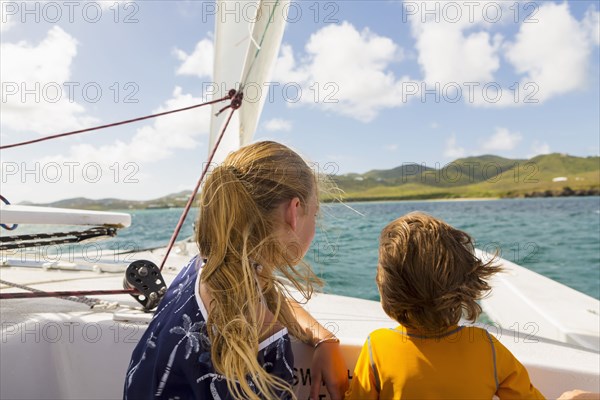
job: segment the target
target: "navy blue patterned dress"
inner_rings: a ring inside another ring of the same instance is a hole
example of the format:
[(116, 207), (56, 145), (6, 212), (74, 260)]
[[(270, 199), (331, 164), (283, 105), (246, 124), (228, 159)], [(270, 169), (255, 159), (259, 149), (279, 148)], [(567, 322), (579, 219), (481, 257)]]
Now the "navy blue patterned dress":
[[(206, 328), (207, 313), (199, 295), (199, 273), (202, 262), (198, 257), (194, 257), (182, 270), (168, 289), (145, 333), (134, 350), (127, 372), (124, 390), (124, 399), (130, 400), (160, 398), (176, 400), (191, 399), (232, 399), (228, 391), (225, 377), (216, 372), (211, 362), (210, 349)], [(293, 380), (293, 354), (287, 329), (283, 329), (259, 344), (258, 361), (266, 371), (285, 380), (291, 384)], [(255, 386), (249, 379), (250, 387)]]

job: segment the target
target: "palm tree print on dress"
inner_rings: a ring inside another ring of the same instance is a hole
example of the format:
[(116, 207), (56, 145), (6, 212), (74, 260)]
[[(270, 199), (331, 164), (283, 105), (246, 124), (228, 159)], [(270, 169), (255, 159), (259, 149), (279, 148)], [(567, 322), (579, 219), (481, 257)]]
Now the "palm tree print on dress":
[[(127, 380), (128, 386), (130, 386), (134, 374), (140, 365), (146, 358), (146, 352), (148, 349), (152, 349), (156, 348), (156, 344), (154, 340), (157, 338), (155, 337), (153, 332), (151, 332), (149, 337), (146, 341), (146, 347), (139, 362), (132, 368), (131, 369), (127, 375)], [(156, 327), (158, 328), (160, 324)]]
[(177, 288), (172, 293), (176, 295), (171, 299), (155, 313), (154, 318), (155, 318), (159, 315), (166, 309), (167, 309), (170, 304), (173, 303), (177, 304), (186, 288), (193, 280), (189, 279), (189, 275), (186, 275), (184, 280), (182, 281), (184, 282), (179, 283)]
[(288, 361), (285, 355), (285, 342), (290, 340), (288, 339), (290, 338), (281, 338), (278, 344), (277, 357), (282, 359), (290, 375), (290, 376), (294, 376), (294, 372), (292, 367), (288, 364)]
[[(215, 373), (207, 373), (196, 380), (197, 384), (205, 380), (210, 378), (211, 382), (209, 386), (211, 394), (214, 400), (221, 400), (221, 398), (218, 391), (217, 386), (214, 382), (220, 382), (228, 379), (223, 375)], [(251, 389), (257, 394), (259, 394), (253, 381), (249, 378), (247, 378), (247, 382)], [(239, 385), (239, 381), (236, 381)]]
[(206, 379), (211, 378), (210, 389), (213, 399), (214, 400), (221, 400), (221, 398), (216, 387), (215, 382), (215, 381), (220, 382), (218, 381), (226, 380), (226, 377), (220, 374), (214, 373), (207, 373), (196, 380), (197, 383), (199, 383)]
[(204, 321), (196, 322), (192, 324), (191, 319), (186, 313), (182, 315), (183, 322), (182, 326), (174, 326), (168, 332), (182, 335), (183, 336), (173, 349), (169, 357), (168, 362), (156, 393), (156, 397), (161, 396), (169, 376), (179, 345), (185, 340), (186, 342), (186, 348), (185, 359), (189, 358), (192, 352), (198, 353), (200, 349), (200, 340), (204, 341), (204, 334), (200, 331), (205, 325)]
[[(285, 356), (285, 352), (286, 337), (282, 337), (277, 340), (275, 347), (276, 345), (276, 360), (279, 361), (283, 361), (284, 364), (289, 374), (289, 375), (293, 376), (294, 374), (293, 370), (290, 365), (289, 365)], [(265, 356), (266, 354), (266, 348), (265, 350)]]

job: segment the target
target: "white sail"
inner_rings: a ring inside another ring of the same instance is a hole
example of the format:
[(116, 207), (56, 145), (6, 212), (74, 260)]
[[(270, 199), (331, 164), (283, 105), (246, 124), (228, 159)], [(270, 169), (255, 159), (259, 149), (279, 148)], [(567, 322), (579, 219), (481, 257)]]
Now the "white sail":
[[(216, 91), (214, 98), (222, 97), (231, 89), (239, 89), (241, 84), (246, 85), (247, 93), (241, 107), (234, 115), (213, 159), (214, 164), (221, 162), (228, 153), (250, 142), (255, 133), (268, 91), (266, 84), (269, 80), (280, 46), (286, 22), (289, 0), (275, 1), (238, 1), (218, 0), (216, 4), (215, 36), (214, 83)], [(210, 128), (209, 153), (212, 150), (228, 116), (230, 111), (223, 112), (218, 116), (214, 115), (227, 104), (220, 103), (212, 106), (212, 116)], [(250, 10), (256, 10), (253, 14)]]

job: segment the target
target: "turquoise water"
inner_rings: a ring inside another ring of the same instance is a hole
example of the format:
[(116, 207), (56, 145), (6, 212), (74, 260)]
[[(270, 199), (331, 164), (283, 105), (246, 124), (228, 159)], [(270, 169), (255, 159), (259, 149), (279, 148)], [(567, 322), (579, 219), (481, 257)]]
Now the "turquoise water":
[(323, 228), (317, 235), (309, 256), (315, 269), (328, 283), (326, 290), (333, 293), (378, 300), (378, 295), (374, 282), (379, 231), (390, 221), (406, 213), (417, 210), (429, 213), (470, 234), (476, 240), (476, 247), (492, 252), (498, 250), (502, 257), (596, 298), (600, 300), (600, 198), (596, 197), (577, 198), (506, 199), (483, 201), (398, 202), (354, 203), (347, 204), (365, 216), (339, 205), (324, 207)]
[[(322, 213), (314, 242), (307, 256), (308, 261), (327, 284), (323, 290), (327, 292), (369, 299), (379, 300), (374, 281), (379, 231), (390, 221), (406, 213), (417, 210), (427, 212), (467, 232), (475, 238), (477, 247), (492, 252), (498, 249), (502, 257), (562, 283), (600, 300), (600, 197), (565, 198), (511, 199), (480, 201), (453, 201), (377, 202), (322, 205)], [(181, 209), (131, 211), (132, 227), (121, 231), (118, 237), (107, 242), (87, 244), (91, 259), (97, 254), (96, 247), (101, 246), (105, 256), (114, 256), (115, 260), (131, 261), (115, 254), (121, 251), (163, 246), (167, 244), (181, 213)], [(192, 224), (196, 211), (192, 211), (179, 237), (184, 238), (192, 235)]]

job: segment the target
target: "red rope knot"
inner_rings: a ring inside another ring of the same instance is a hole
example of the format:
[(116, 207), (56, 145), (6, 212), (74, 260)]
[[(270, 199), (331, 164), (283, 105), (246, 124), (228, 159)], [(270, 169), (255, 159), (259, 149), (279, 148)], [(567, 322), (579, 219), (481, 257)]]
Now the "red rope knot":
[[(18, 226), (18, 224), (14, 224), (10, 226), (9, 226), (5, 224), (0, 224), (0, 228), (1, 227), (7, 230), (15, 230)], [(10, 205), (10, 203), (4, 196), (0, 195), (0, 199), (4, 204), (9, 205)]]
[(243, 93), (244, 92), (240, 91), (239, 92), (234, 89), (230, 89), (227, 98), (231, 99), (231, 103), (228, 106), (224, 107), (215, 114), (215, 117), (219, 115), (224, 111), (230, 108), (234, 110), (236, 110), (240, 108), (242, 104), (243, 97)]

